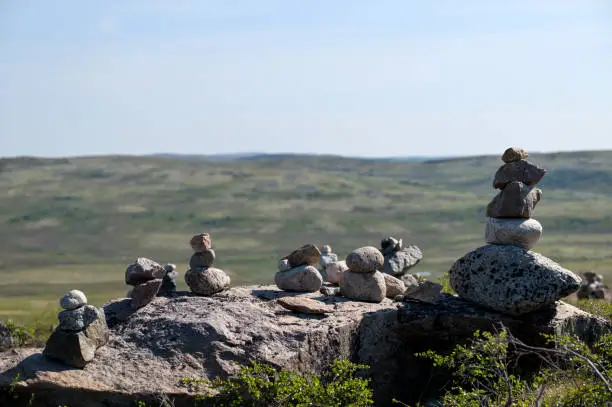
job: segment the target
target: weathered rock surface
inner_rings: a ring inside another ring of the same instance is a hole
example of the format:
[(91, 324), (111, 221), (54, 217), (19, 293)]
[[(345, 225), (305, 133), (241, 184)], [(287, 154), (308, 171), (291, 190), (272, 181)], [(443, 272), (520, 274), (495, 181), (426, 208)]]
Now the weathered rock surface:
[(529, 186), (532, 186), (538, 183), (546, 173), (546, 170), (525, 160), (519, 160), (502, 165), (495, 174), (493, 184), (494, 189), (503, 189), (511, 182), (518, 181)]
[(311, 244), (307, 244), (295, 250), (288, 255), (282, 258), (288, 260), (291, 267), (293, 268), (304, 265), (308, 265), (313, 266), (317, 264), (320, 259), (321, 253), (317, 246)]
[(383, 273), (384, 281), (385, 279), (386, 293), (386, 297), (392, 299), (399, 295), (405, 294), (406, 287), (403, 281), (389, 274)]
[(376, 247), (370, 246), (366, 246), (354, 250), (350, 253), (348, 255), (346, 259), (346, 264), (351, 271), (359, 273), (370, 273), (382, 269), (384, 261), (383, 254)]
[(386, 296), (386, 286), (383, 274), (378, 271), (368, 273), (360, 272), (355, 272), (351, 270), (348, 270), (343, 273), (342, 279), (340, 283), (340, 287), (342, 295), (350, 299), (358, 301), (375, 302), (381, 302)]
[(485, 230), (485, 242), (490, 244), (513, 245), (529, 250), (535, 246), (541, 237), (542, 231), (542, 226), (536, 219), (508, 219), (488, 218)]
[(155, 298), (162, 285), (163, 279), (155, 279), (144, 283), (134, 286), (130, 294), (131, 300), (131, 306), (134, 310), (145, 306), (152, 301), (153, 298)]
[[(40, 349), (18, 349), (0, 354), (0, 388), (7, 389), (19, 373), (10, 402), (23, 400), (25, 406), (32, 392), (39, 406), (102, 407), (132, 407), (135, 398), (153, 404), (162, 393), (173, 399), (176, 407), (193, 406), (193, 393), (179, 382), (186, 377), (208, 378), (225, 377), (237, 370), (235, 363), (245, 364), (251, 359), (300, 372), (320, 371), (332, 360), (343, 358), (371, 365), (370, 373), (377, 396), (376, 406), (390, 406), (392, 397), (414, 404), (426, 387), (430, 377), (428, 364), (412, 355), (427, 349), (447, 350), (470, 337), (476, 329), (485, 330), (498, 329), (501, 322), (521, 339), (532, 344), (542, 340), (538, 334), (560, 332), (575, 333), (591, 343), (611, 328), (609, 323), (561, 302), (539, 312), (518, 318), (487, 310), (459, 298), (444, 294), (437, 305), (414, 302), (397, 304), (387, 299), (378, 304), (350, 301), (340, 297), (320, 297), (320, 293), (292, 294), (280, 291), (271, 286), (233, 287), (214, 297), (182, 296), (171, 298), (157, 297), (146, 307), (134, 312), (130, 310), (128, 298), (104, 306), (107, 316), (114, 314), (109, 343), (98, 350), (96, 358), (80, 370), (71, 369), (42, 357)], [(319, 299), (335, 310), (326, 317), (289, 313), (275, 300), (288, 296)], [(0, 405), (20, 405), (7, 403), (8, 392), (0, 392)], [(128, 311), (123, 320), (117, 318), (119, 307)]]
[(78, 331), (83, 329), (100, 317), (99, 313), (99, 309), (91, 305), (85, 305), (75, 309), (62, 311), (58, 313), (59, 324), (58, 328), (64, 331)]
[(308, 265), (304, 265), (293, 268), (289, 271), (277, 272), (275, 275), (275, 283), (281, 290), (296, 292), (315, 292), (319, 290), (323, 283), (323, 279), (319, 271), (315, 267)]
[(347, 269), (348, 271), (348, 266), (346, 265), (346, 261), (339, 261), (335, 262), (332, 262), (328, 264), (325, 270), (327, 277), (327, 282), (338, 285), (341, 281), (342, 275)]
[(394, 276), (399, 277), (407, 273), (410, 269), (420, 262), (423, 257), (421, 250), (416, 246), (410, 245), (399, 250), (384, 255), (384, 263), (381, 271)]
[(506, 149), (503, 154), (501, 158), (505, 163), (509, 163), (518, 161), (524, 159), (528, 158), (528, 154), (524, 149), (516, 147), (511, 147), (507, 149)]
[(493, 199), (488, 205), (486, 209), (486, 216), (494, 218), (532, 218), (536, 206), (542, 196), (542, 191), (537, 188), (531, 187), (519, 182), (511, 182), (497, 195)]
[(126, 284), (131, 285), (136, 285), (158, 278), (163, 278), (166, 272), (162, 266), (149, 258), (139, 258), (132, 264), (127, 267), (125, 276)]
[(200, 251), (196, 252), (192, 255), (190, 259), (189, 264), (190, 269), (195, 270), (202, 268), (206, 268), (211, 267), (214, 263), (216, 255), (213, 249), (203, 249)]
[(485, 245), (465, 255), (454, 264), (449, 272), (450, 284), (457, 294), (465, 299), (497, 311), (514, 315), (519, 315), (534, 311), (546, 306), (578, 290), (581, 282), (580, 277), (546, 257), (534, 252), (526, 250), (516, 246)]
[(12, 336), (11, 331), (7, 325), (1, 322), (0, 323), (0, 352), (13, 348), (15, 344), (14, 338)]
[(63, 309), (68, 310), (72, 310), (87, 304), (87, 299), (85, 295), (82, 291), (78, 290), (71, 290), (60, 299), (60, 305)]
[(285, 308), (294, 312), (300, 313), (315, 314), (324, 314), (334, 312), (333, 308), (322, 302), (307, 298), (297, 297), (283, 297), (278, 300), (278, 303)]
[(185, 281), (193, 293), (200, 295), (211, 295), (222, 291), (230, 287), (231, 281), (230, 277), (222, 270), (217, 268), (206, 268), (208, 269), (188, 270), (185, 274)]
[(437, 304), (440, 298), (440, 294), (442, 289), (442, 285), (428, 280), (423, 280), (414, 285), (409, 285), (406, 289), (404, 293), (404, 300), (413, 300), (420, 301), (426, 303), (433, 304)]

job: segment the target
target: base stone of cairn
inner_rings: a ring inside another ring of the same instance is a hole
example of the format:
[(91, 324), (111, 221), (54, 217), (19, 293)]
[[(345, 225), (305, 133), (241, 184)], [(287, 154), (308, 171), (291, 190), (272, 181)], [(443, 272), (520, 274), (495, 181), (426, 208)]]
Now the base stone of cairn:
[(73, 367), (81, 368), (94, 359), (96, 350), (107, 343), (109, 339), (109, 332), (104, 314), (102, 310), (87, 304), (86, 294), (78, 290), (72, 290), (60, 299), (60, 305), (65, 309), (58, 314), (59, 324), (47, 341), (42, 354), (47, 357)]
[(342, 279), (340, 282), (340, 288), (343, 296), (353, 300), (369, 302), (381, 302), (386, 296), (386, 285), (384, 275), (379, 271), (382, 267), (384, 262), (384, 258), (381, 252), (376, 248), (372, 246), (364, 246), (353, 251), (346, 257), (346, 263), (349, 269), (342, 274)]
[(145, 306), (153, 300), (157, 294), (167, 273), (165, 269), (158, 263), (150, 259), (141, 257), (127, 267), (125, 276), (126, 284), (134, 286), (127, 295), (132, 299), (131, 304), (132, 309), (137, 309)]
[(423, 257), (421, 250), (417, 246), (413, 245), (405, 246), (402, 239), (397, 239), (393, 237), (388, 237), (381, 240), (380, 246), (384, 259), (384, 263), (381, 271), (392, 276), (400, 278), (407, 273), (409, 269), (413, 267), (421, 261)]
[(552, 304), (556, 301), (573, 293), (580, 287), (581, 279), (577, 275), (544, 256), (529, 250), (533, 248), (541, 236), (542, 226), (531, 217), (542, 195), (541, 190), (534, 187), (546, 173), (545, 170), (525, 160), (527, 153), (519, 148), (509, 148), (503, 153), (502, 160), (506, 163), (499, 168), (494, 177), (493, 186), (502, 190), (488, 206), (486, 213), (488, 217), (485, 235), (485, 242), (493, 244), (480, 247), (457, 260), (449, 272), (450, 284), (460, 297), (493, 310), (516, 316), (536, 311)]
[(231, 284), (231, 278), (221, 269), (212, 267), (216, 258), (216, 254), (212, 248), (211, 236), (207, 233), (202, 233), (191, 237), (190, 244), (194, 252), (189, 261), (190, 268), (185, 274), (185, 281), (192, 292), (199, 295), (208, 296), (225, 290), (229, 288)]
[(321, 253), (317, 246), (311, 244), (307, 244), (295, 250), (280, 260), (278, 270), (274, 278), (275, 283), (279, 289), (292, 292), (314, 292), (319, 291), (323, 283), (323, 278), (315, 265), (320, 261)]

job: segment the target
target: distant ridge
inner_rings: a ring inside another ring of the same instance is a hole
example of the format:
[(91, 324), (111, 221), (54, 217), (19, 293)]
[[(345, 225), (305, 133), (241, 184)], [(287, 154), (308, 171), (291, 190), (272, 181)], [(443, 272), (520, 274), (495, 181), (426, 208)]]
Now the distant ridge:
[(391, 162), (424, 162), (432, 160), (439, 160), (452, 159), (456, 157), (415, 156), (399, 157), (359, 157), (343, 156), (330, 154), (286, 153), (268, 153), (254, 152), (251, 153), (215, 154), (209, 155), (162, 153), (149, 154), (145, 156), (154, 157), (180, 159), (191, 161), (215, 161), (219, 162), (238, 161), (251, 161), (277, 159), (300, 159), (317, 157), (322, 158), (327, 158), (336, 157), (346, 159), (355, 159), (372, 161)]

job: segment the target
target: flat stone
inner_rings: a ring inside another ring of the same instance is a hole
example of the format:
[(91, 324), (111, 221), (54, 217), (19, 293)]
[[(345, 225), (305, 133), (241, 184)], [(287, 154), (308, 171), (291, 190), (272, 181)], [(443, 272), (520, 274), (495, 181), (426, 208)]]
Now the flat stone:
[(546, 174), (546, 170), (525, 160), (519, 160), (502, 165), (495, 174), (493, 182), (493, 187), (496, 189), (504, 189), (508, 183), (517, 181), (530, 186), (536, 185), (542, 178)]
[(221, 269), (211, 267), (211, 268), (195, 270), (190, 269), (185, 274), (185, 281), (192, 291), (197, 294), (207, 296), (220, 292), (229, 288), (231, 283), (230, 277)]
[(60, 299), (60, 305), (63, 309), (68, 310), (72, 310), (87, 304), (87, 299), (85, 295), (82, 291), (78, 290), (71, 290)]
[(213, 249), (203, 249), (194, 253), (191, 257), (189, 263), (190, 269), (194, 270), (211, 267), (214, 263), (216, 255)]
[(295, 250), (288, 255), (282, 258), (287, 259), (292, 268), (300, 266), (307, 265), (314, 266), (319, 262), (321, 254), (320, 250), (315, 245), (311, 244), (307, 244)]
[(156, 262), (150, 259), (141, 257), (136, 260), (135, 263), (129, 265), (126, 269), (125, 280), (127, 285), (137, 285), (153, 279), (162, 278), (165, 276), (166, 272), (162, 266)]
[(190, 240), (190, 246), (194, 252), (199, 252), (208, 249), (212, 249), (212, 244), (211, 237), (209, 233), (201, 233), (193, 236)]
[(392, 276), (399, 277), (407, 273), (409, 269), (415, 266), (422, 260), (423, 256), (422, 251), (416, 246), (410, 245), (399, 250), (384, 255), (384, 263), (381, 271)]
[(335, 262), (330, 262), (325, 269), (327, 277), (327, 282), (338, 285), (341, 281), (342, 275), (347, 269), (348, 271), (348, 266), (346, 265), (346, 261), (339, 261)]
[(277, 300), (277, 303), (287, 309), (297, 313), (318, 314), (324, 314), (334, 312), (333, 308), (330, 307), (322, 302), (307, 298), (299, 297), (282, 297)]
[(383, 254), (376, 247), (370, 246), (366, 246), (354, 250), (350, 253), (348, 255), (346, 259), (346, 264), (351, 271), (358, 273), (369, 273), (380, 270), (382, 269), (384, 262)]
[(385, 281), (386, 290), (386, 294), (387, 298), (393, 299), (398, 295), (404, 294), (406, 287), (403, 281), (387, 273), (382, 273)]
[(459, 296), (487, 308), (512, 315), (520, 315), (535, 311), (547, 306), (579, 289), (581, 281), (580, 277), (546, 257), (513, 245), (485, 245), (467, 254), (453, 264), (449, 274), (451, 286)]
[(343, 296), (352, 300), (368, 302), (381, 302), (386, 296), (386, 288), (385, 279), (382, 272), (377, 271), (368, 273), (360, 272), (355, 272), (350, 269), (343, 273), (340, 288)]
[(493, 199), (486, 208), (486, 216), (494, 218), (531, 218), (537, 204), (542, 196), (542, 192), (539, 188), (530, 187), (520, 182), (511, 182), (497, 195)]
[(130, 298), (132, 299), (131, 304), (132, 309), (138, 309), (143, 307), (150, 303), (156, 296), (162, 285), (164, 279), (156, 279), (134, 286), (131, 292)]
[(58, 313), (59, 324), (58, 329), (65, 331), (81, 331), (100, 317), (100, 310), (92, 305), (85, 305), (75, 309), (62, 311)]
[(535, 246), (541, 237), (542, 231), (542, 226), (536, 219), (530, 219), (492, 218), (488, 218), (485, 231), (485, 242), (490, 244), (513, 245), (529, 250)]
[(442, 289), (442, 285), (428, 280), (422, 280), (416, 285), (408, 286), (404, 293), (405, 299), (415, 300), (430, 304), (437, 304), (440, 298), (440, 294)]
[(323, 283), (323, 279), (319, 271), (315, 267), (308, 265), (303, 265), (301, 266), (295, 267), (288, 271), (278, 272), (275, 275), (275, 284), (282, 290), (293, 292), (315, 292), (319, 290)]
[(516, 147), (510, 147), (504, 152), (501, 158), (505, 163), (510, 163), (522, 160), (527, 158), (528, 156), (527, 152), (524, 149)]

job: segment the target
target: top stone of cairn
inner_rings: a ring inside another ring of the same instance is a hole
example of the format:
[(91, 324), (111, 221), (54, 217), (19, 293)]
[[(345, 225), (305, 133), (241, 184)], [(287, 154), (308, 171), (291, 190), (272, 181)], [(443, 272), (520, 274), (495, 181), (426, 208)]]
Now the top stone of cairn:
[(526, 159), (528, 156), (527, 152), (524, 149), (516, 147), (511, 147), (507, 149), (506, 149), (501, 158), (503, 162), (508, 163), (515, 162), (524, 159)]
[(506, 163), (497, 170), (494, 177), (493, 184), (493, 188), (503, 190), (510, 182), (520, 182), (528, 186), (535, 186), (546, 174), (546, 170), (523, 159), (528, 156), (524, 150), (516, 147), (511, 147), (504, 152), (501, 159)]
[(195, 253), (201, 252), (212, 248), (211, 238), (209, 233), (201, 233), (196, 235), (191, 238), (190, 243), (191, 247)]

